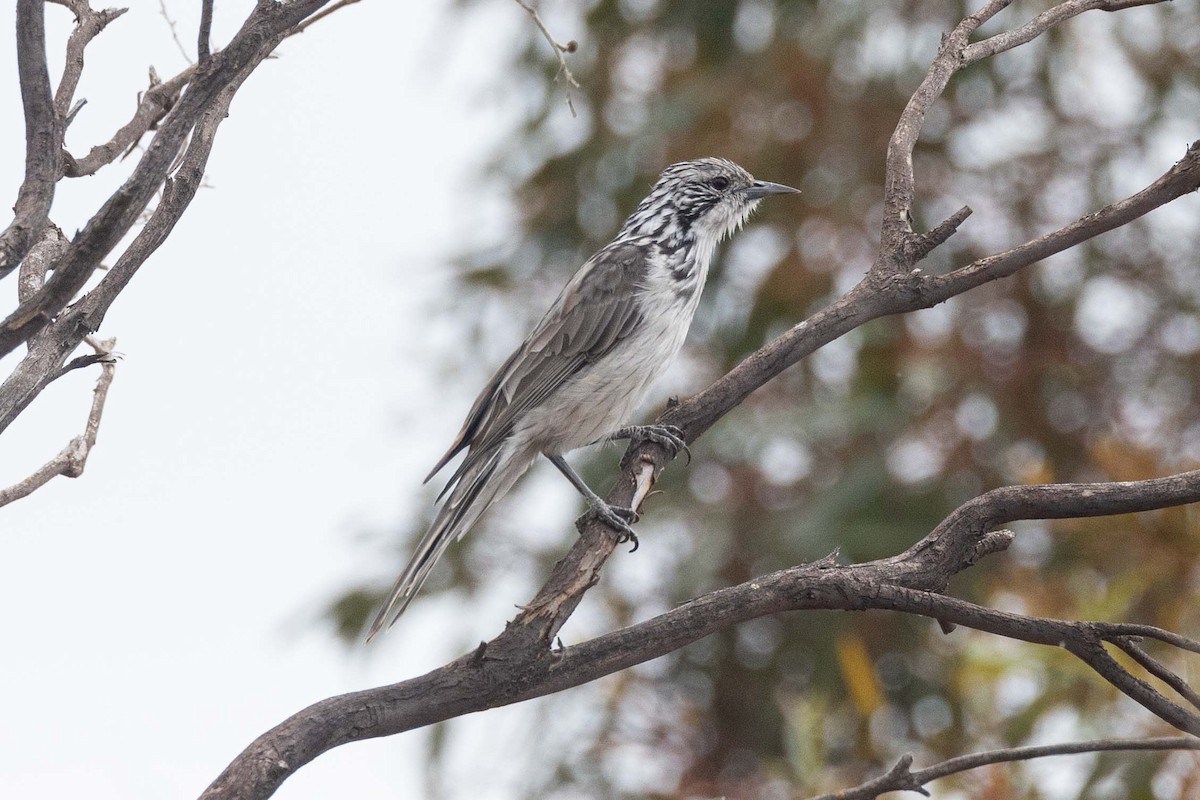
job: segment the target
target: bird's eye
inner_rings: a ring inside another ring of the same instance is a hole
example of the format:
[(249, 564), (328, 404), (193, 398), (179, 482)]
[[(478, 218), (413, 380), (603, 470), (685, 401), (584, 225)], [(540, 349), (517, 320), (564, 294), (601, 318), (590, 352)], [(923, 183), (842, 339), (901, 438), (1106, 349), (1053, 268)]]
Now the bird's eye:
[(728, 188), (730, 183), (729, 179), (723, 176), (719, 176), (711, 179), (709, 182), (710, 186), (719, 191), (722, 191)]

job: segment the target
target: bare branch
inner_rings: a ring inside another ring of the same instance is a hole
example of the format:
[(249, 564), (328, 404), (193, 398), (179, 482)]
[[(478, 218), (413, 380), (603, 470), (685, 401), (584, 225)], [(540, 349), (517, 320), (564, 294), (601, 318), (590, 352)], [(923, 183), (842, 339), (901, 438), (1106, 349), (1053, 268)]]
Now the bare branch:
[(565, 55), (576, 51), (578, 47), (577, 41), (569, 40), (565, 45), (558, 42), (549, 31), (534, 5), (526, 0), (515, 0), (530, 16), (542, 35), (551, 46), (559, 62), (559, 71), (555, 81), (561, 80), (564, 85), (565, 101), (573, 117), (577, 116), (571, 92), (572, 87), (578, 89), (580, 85), (573, 75), (566, 60)]
[(216, 101), (199, 120), (173, 176), (167, 180), (161, 200), (139, 233), (93, 291), (72, 309), (62, 323), (64, 329), (97, 330), (108, 309), (145, 261), (166, 239), (187, 208), (203, 181), (204, 171), (219, 127), (225, 118), (236, 91), (257, 65), (251, 64), (222, 90)]
[(1145, 739), (1111, 739), (1040, 746), (1006, 748), (949, 759), (922, 770), (910, 771), (912, 755), (904, 755), (886, 774), (855, 787), (815, 797), (810, 800), (873, 800), (883, 794), (896, 791), (912, 791), (928, 794), (921, 787), (936, 779), (994, 764), (1030, 760), (1054, 756), (1097, 752), (1136, 751), (1200, 750), (1200, 739), (1189, 737), (1160, 737)]
[(313, 15), (301, 23), (295, 26), (287, 35), (290, 36), (302, 33), (315, 23), (326, 17), (347, 6), (360, 2), (360, 0), (340, 0), (327, 8)]
[(26, 143), (25, 177), (19, 189), (12, 221), (0, 235), (0, 279), (11, 273), (37, 240), (48, 217), (58, 176), (58, 157), (62, 136), (61, 124), (54, 108), (45, 52), (44, 0), (17, 0), (17, 60), (25, 123)]
[(142, 96), (132, 119), (118, 130), (108, 142), (92, 147), (86, 156), (76, 159), (68, 155), (64, 173), (66, 177), (79, 177), (88, 176), (114, 161), (157, 125), (172, 108), (187, 84), (195, 74), (197, 67), (191, 66), (166, 82), (159, 82), (152, 72), (150, 87)]
[(23, 302), (42, 288), (50, 265), (58, 259), (68, 246), (68, 241), (56, 225), (50, 223), (45, 226), (42, 238), (29, 252), (21, 262), (18, 278), (18, 299)]
[(112, 354), (116, 339), (100, 341), (87, 337), (100, 359), (101, 374), (94, 389), (93, 399), (83, 434), (72, 439), (62, 451), (33, 474), (14, 485), (0, 491), (0, 507), (27, 496), (43, 486), (55, 477), (61, 475), (72, 478), (82, 476), (89, 455), (96, 442), (100, 423), (109, 388), (115, 375), (116, 360)]
[(964, 67), (988, 57), (1026, 43), (1058, 24), (1091, 9), (1115, 10), (1162, 1), (1158, 0), (1068, 0), (1051, 8), (1016, 30), (997, 35), (976, 44), (969, 44), (970, 37), (980, 26), (1011, 4), (1011, 0), (992, 0), (979, 11), (965, 18), (948, 34), (944, 36), (939, 50), (924, 79), (905, 107), (888, 146), (886, 161), (885, 209), (880, 250), (872, 271), (883, 273), (904, 273), (932, 250), (927, 242), (915, 241), (910, 221), (915, 192), (915, 181), (912, 156), (928, 109), (941, 95), (952, 76)]
[(1013, 0), (991, 0), (982, 10), (965, 18), (948, 34), (944, 36), (940, 48), (925, 77), (906, 105), (889, 142), (886, 157), (887, 183), (885, 187), (883, 223), (880, 254), (873, 269), (901, 272), (911, 267), (911, 263), (899, 261), (896, 257), (903, 254), (907, 240), (913, 233), (910, 222), (915, 189), (912, 155), (923, 126), (927, 110), (939, 98), (952, 77), (961, 67), (961, 52), (976, 29), (1010, 4)]
[(197, 45), (198, 61), (203, 62), (209, 58), (211, 53), (210, 44), (213, 7), (213, 0), (202, 0), (201, 16), (198, 33), (198, 41)]
[[(1200, 718), (1175, 704), (1115, 662), (1104, 649), (1104, 641), (1116, 644), (1133, 636), (1152, 638), (1200, 651), (1200, 643), (1151, 626), (1056, 620), (1003, 612), (941, 595), (951, 576), (1009, 545), (1012, 533), (984, 529), (997, 521), (1058, 516), (1055, 503), (1073, 504), (1080, 515), (1115, 514), (1200, 501), (1200, 470), (1167, 478), (1134, 482), (1007, 487), (962, 505), (919, 543), (901, 555), (862, 564), (838, 565), (832, 558), (786, 569), (701, 596), (653, 618), (552, 653), (550, 644), (586, 589), (598, 579), (599, 571), (617, 536), (589, 526), (534, 599), (498, 637), (452, 663), (409, 681), (324, 700), (297, 714), (251, 744), (204, 793), (205, 799), (232, 797), (267, 798), (287, 776), (328, 749), (352, 741), (393, 734), (476, 711), (517, 702), (574, 687), (677, 650), (731, 624), (785, 611), (878, 609), (904, 612), (1037, 644), (1065, 648), (1150, 711), (1184, 731), (1200, 732)], [(643, 461), (629, 466), (639, 481), (641, 494), (647, 479)]]
[(190, 64), (194, 64), (187, 49), (184, 45), (178, 34), (177, 25), (167, 9), (165, 0), (159, 0), (160, 13), (168, 25), (172, 38), (177, 48), (185, 60)]
[(1079, 219), (1063, 228), (1001, 253), (984, 258), (944, 275), (929, 278), (928, 289), (938, 302), (987, 282), (1012, 275), (1023, 268), (1101, 234), (1125, 225), (1151, 211), (1200, 188), (1200, 139), (1189, 146), (1184, 156), (1156, 181), (1138, 193)]
[(226, 86), (247, 67), (255, 65), (268, 56), (288, 31), (322, 5), (327, 0), (295, 0), (289, 3), (259, 3), (227, 47), (211, 57), (198, 71), (155, 135), (130, 177), (90, 220), (74, 240), (42, 290), (21, 304), (0, 325), (0, 355), (7, 354), (47, 325), (82, 288), (100, 261), (130, 229), (161, 185), (198, 117), (206, 111)]
[(1144, 650), (1137, 643), (1137, 638), (1129, 637), (1121, 637), (1113, 640), (1121, 649), (1129, 655), (1151, 674), (1168, 685), (1188, 701), (1194, 707), (1200, 710), (1200, 694), (1190, 687), (1182, 678)]
[(1025, 24), (1015, 29), (967, 46), (962, 50), (962, 65), (965, 66), (1025, 44), (1044, 33), (1052, 27), (1073, 17), (1090, 10), (1116, 11), (1136, 6), (1155, 4), (1166, 0), (1081, 0), (1067, 0), (1044, 11)]
[(64, 119), (64, 128), (84, 66), (84, 51), (87, 46), (108, 24), (128, 11), (128, 8), (116, 9), (107, 9), (97, 12), (91, 9), (86, 0), (82, 0), (71, 5), (77, 19), (77, 25), (68, 40), (64, 68), (54, 100), (55, 109), (60, 118)]

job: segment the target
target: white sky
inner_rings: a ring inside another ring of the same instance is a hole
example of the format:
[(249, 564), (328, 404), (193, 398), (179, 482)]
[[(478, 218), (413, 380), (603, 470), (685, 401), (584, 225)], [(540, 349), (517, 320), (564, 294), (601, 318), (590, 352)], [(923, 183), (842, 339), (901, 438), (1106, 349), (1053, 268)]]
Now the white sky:
[[(366, 2), (345, 9), (284, 46), (243, 86), (219, 135), (207, 172), (210, 183), (109, 314), (101, 335), (117, 337), (122, 354), (95, 451), (81, 480), (61, 479), (0, 511), (0, 605), (4, 610), (0, 700), (0, 794), (9, 797), (195, 797), (254, 736), (322, 697), (414, 676), (458, 654), (419, 612), (402, 636), (386, 637), (368, 656), (340, 648), (311, 615), (339, 588), (366, 577), (390, 578), (399, 563), (384, 542), (361, 541), (361, 530), (388, 530), (414, 506), (421, 477), (452, 436), (470, 399), (443, 396), (445, 378), (421, 358), (423, 306), (447, 285), (446, 258), (497, 232), (506, 210), (500, 197), (480, 180), (480, 164), (509, 117), (492, 81), (518, 26), (529, 24), (515, 3), (492, 1), (464, 16), (439, 3)], [(67, 137), (77, 155), (128, 119), (151, 62), (165, 78), (184, 65), (154, 0), (133, 0), (131, 9), (91, 45), (80, 95), (89, 100)], [(276, 796), (283, 798), (422, 796), (421, 734), (342, 747), (301, 770)], [(80, 432), (97, 372), (87, 369), (58, 382), (6, 432), (0, 444), (0, 486), (23, 478)], [(0, 9), (0, 188), (11, 204), (23, 171), (23, 133), (13, 48), (13, 9)], [(119, 178), (109, 170), (60, 190), (52, 216), (70, 235)], [(253, 3), (217, 2), (216, 44), (226, 39)], [(52, 71), (69, 29), (69, 12), (49, 5)], [(170, 2), (186, 46), (194, 47), (193, 4)], [(519, 723), (501, 713), (487, 717), (501, 732)]]

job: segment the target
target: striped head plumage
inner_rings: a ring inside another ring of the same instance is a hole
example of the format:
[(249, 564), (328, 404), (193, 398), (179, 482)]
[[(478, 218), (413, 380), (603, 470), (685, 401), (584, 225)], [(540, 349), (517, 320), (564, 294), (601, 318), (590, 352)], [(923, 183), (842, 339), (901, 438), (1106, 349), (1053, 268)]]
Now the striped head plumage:
[(726, 158), (706, 157), (674, 164), (663, 171), (650, 193), (623, 225), (617, 240), (651, 239), (669, 252), (696, 247), (707, 252), (742, 225), (763, 197), (773, 194), (796, 192), (792, 187), (756, 180), (744, 169)]

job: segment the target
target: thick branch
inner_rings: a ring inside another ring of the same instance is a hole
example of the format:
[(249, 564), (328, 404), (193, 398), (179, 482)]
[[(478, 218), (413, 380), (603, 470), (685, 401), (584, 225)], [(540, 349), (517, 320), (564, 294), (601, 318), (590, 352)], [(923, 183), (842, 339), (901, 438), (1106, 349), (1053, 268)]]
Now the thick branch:
[[(1148, 709), (1186, 731), (1200, 731), (1200, 718), (1178, 706), (1120, 667), (1105, 651), (1102, 644), (1140, 635), (1199, 652), (1200, 643), (1151, 626), (1053, 620), (1003, 612), (939, 595), (951, 577), (984, 555), (1004, 549), (1012, 535), (980, 530), (981, 519), (1015, 520), (1019, 508), (1041, 514), (1055, 498), (1086, 513), (1119, 513), (1180, 505), (1200, 497), (1200, 472), (1141, 482), (1012, 487), (992, 493), (957, 509), (924, 540), (901, 556), (842, 567), (830, 559), (786, 569), (701, 596), (649, 620), (552, 653), (549, 645), (559, 619), (571, 609), (534, 602), (495, 639), (470, 654), (416, 679), (320, 701), (259, 738), (215, 781), (203, 798), (231, 797), (236, 786), (249, 798), (267, 798), (287, 776), (328, 749), (348, 742), (393, 734), (476, 711), (517, 702), (574, 687), (677, 650), (731, 624), (771, 614), (800, 610), (893, 610), (920, 615), (1037, 644), (1063, 646)], [(614, 537), (598, 537), (589, 527), (583, 550), (594, 550), (592, 579)], [(554, 581), (583, 572), (563, 560), (538, 596), (544, 601), (555, 599)], [(1034, 489), (1023, 500), (1013, 501), (1009, 494)], [(569, 604), (576, 601), (570, 594), (556, 598)], [(995, 509), (980, 517), (979, 508)]]
[(25, 122), (26, 144), (25, 176), (17, 196), (14, 219), (0, 235), (0, 278), (7, 276), (18, 264), (37, 240), (48, 217), (53, 199), (62, 134), (60, 121), (55, 112), (46, 60), (43, 0), (17, 0), (17, 61)]
[(164, 242), (186, 210), (203, 181), (204, 172), (219, 127), (227, 115), (233, 97), (257, 65), (249, 64), (222, 91), (211, 108), (206, 111), (197, 123), (179, 167), (171, 178), (167, 179), (162, 197), (154, 212), (125, 251), (98, 284), (63, 320), (64, 329), (97, 330), (109, 308), (149, 256)]

